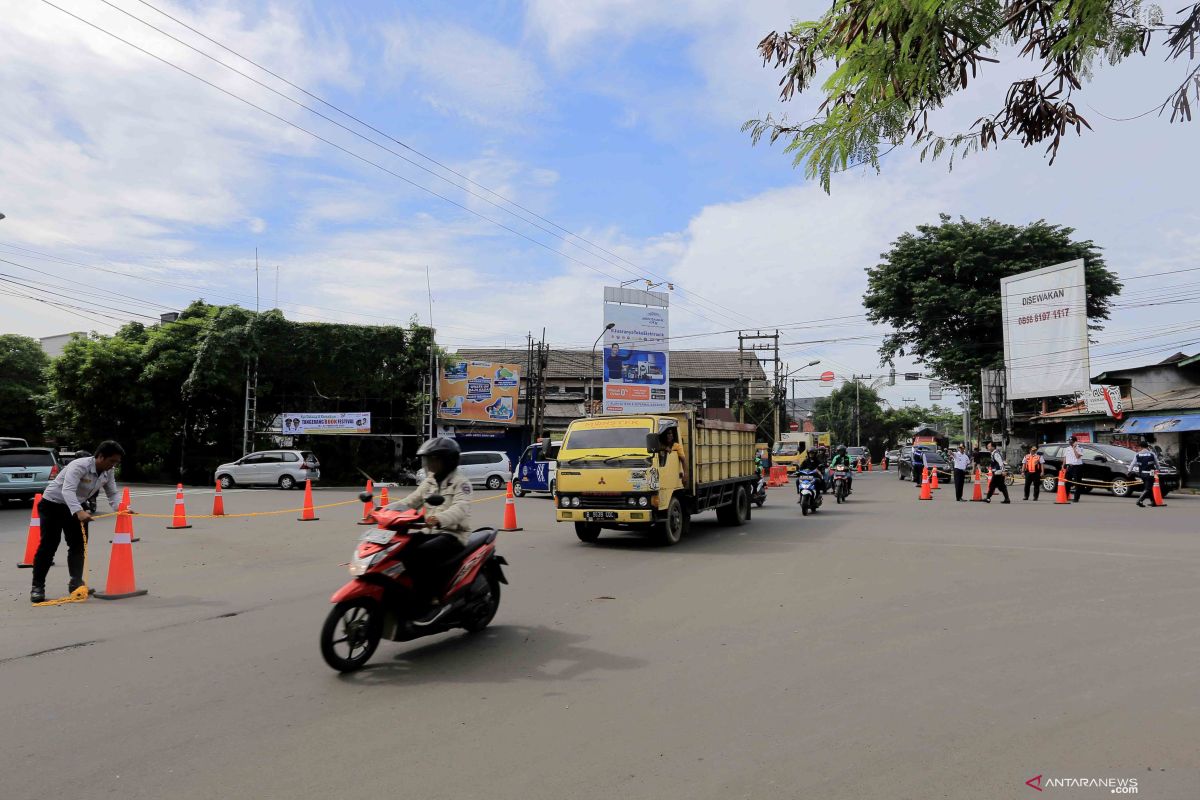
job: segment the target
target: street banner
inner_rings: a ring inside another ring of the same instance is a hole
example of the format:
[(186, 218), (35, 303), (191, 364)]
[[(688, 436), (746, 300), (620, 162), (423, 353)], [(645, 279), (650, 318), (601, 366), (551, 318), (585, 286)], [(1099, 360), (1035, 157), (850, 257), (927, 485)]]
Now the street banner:
[(438, 418), (446, 420), (512, 424), (517, 422), (516, 414), (520, 381), (520, 369), (517, 365), (482, 361), (457, 360), (452, 357), (443, 362), (438, 385)]
[(1120, 419), (1124, 413), (1124, 407), (1119, 386), (1110, 386), (1092, 385), (1087, 392), (1079, 393), (1080, 400), (1086, 404), (1086, 410), (1091, 413), (1100, 413)]
[(293, 434), (364, 434), (371, 432), (371, 412), (285, 412), (281, 418), (281, 432), (286, 435)]
[(597, 367), (603, 374), (603, 414), (662, 412), (669, 410), (669, 373), (668, 312), (664, 293), (621, 290), (643, 296), (651, 305), (604, 302), (604, 323), (614, 325), (604, 335), (604, 350)]
[(1088, 341), (1084, 260), (1073, 261), (1001, 279), (1004, 352), (1007, 381), (1007, 400), (1077, 394), (1090, 391), (1090, 365)]

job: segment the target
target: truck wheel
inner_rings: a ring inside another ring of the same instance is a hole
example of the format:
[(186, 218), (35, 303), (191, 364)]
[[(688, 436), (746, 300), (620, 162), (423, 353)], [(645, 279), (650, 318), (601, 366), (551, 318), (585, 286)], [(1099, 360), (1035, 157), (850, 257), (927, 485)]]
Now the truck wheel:
[(665, 518), (659, 526), (658, 535), (660, 544), (670, 546), (678, 543), (686, 532), (689, 525), (689, 519), (678, 498), (674, 497), (669, 504)]
[(574, 525), (576, 535), (581, 542), (589, 543), (593, 543), (598, 540), (602, 529), (598, 523), (575, 522)]
[(733, 526), (743, 525), (750, 518), (750, 502), (749, 497), (744, 486), (737, 486), (734, 492), (733, 502), (718, 509), (718, 520), (723, 524)]

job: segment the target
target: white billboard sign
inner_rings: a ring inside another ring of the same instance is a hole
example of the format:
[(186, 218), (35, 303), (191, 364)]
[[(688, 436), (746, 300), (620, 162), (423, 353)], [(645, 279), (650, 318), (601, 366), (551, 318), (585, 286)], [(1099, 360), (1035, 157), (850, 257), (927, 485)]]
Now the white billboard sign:
[(637, 305), (625, 303), (604, 302), (604, 323), (614, 325), (605, 335), (601, 366), (603, 377), (603, 414), (661, 412), (669, 410), (669, 376), (668, 311), (663, 293), (637, 292), (656, 305)]
[(280, 419), (281, 433), (289, 434), (362, 434), (371, 432), (371, 412), (330, 413), (324, 412), (285, 412)]
[(1080, 393), (1080, 398), (1086, 405), (1086, 410), (1091, 413), (1100, 413), (1119, 418), (1123, 415), (1125, 410), (1122, 399), (1120, 388), (1116, 386), (1110, 386), (1092, 385), (1087, 392)]
[(1008, 400), (1077, 394), (1090, 391), (1090, 364), (1088, 344), (1084, 261), (1081, 259), (1001, 279), (1004, 350)]

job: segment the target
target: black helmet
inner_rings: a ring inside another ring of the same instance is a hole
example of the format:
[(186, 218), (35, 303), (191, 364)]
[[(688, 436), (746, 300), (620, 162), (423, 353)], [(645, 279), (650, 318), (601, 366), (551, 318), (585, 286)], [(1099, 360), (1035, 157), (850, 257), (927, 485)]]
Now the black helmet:
[(439, 473), (435, 477), (440, 480), (446, 477), (458, 467), (460, 460), (461, 449), (455, 440), (447, 437), (435, 437), (424, 442), (417, 452), (417, 456), (423, 458), (433, 456), (439, 457), (441, 463)]
[(846, 446), (843, 444), (839, 444), (837, 448), (837, 453), (840, 455), (845, 455), (847, 450)]

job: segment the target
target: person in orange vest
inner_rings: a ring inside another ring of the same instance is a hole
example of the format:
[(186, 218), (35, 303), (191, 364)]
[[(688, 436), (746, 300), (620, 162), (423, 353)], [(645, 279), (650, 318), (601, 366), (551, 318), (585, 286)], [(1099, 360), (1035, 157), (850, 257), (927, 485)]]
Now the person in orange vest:
[(1023, 500), (1028, 501), (1030, 497), (1030, 490), (1032, 485), (1034, 502), (1039, 499), (1041, 484), (1044, 474), (1044, 458), (1039, 454), (1037, 445), (1031, 445), (1028, 453), (1022, 461), (1022, 471), (1025, 479)]

